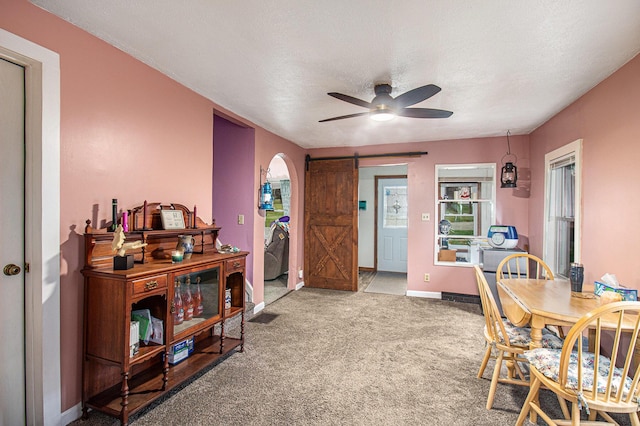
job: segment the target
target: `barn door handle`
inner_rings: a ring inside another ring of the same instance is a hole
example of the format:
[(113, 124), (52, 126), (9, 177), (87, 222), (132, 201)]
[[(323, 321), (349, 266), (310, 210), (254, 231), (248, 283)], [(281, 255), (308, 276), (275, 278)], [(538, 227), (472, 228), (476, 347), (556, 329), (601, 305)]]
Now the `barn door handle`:
[(17, 275), (21, 272), (21, 268), (17, 265), (13, 264), (8, 264), (4, 266), (3, 271), (5, 275), (10, 276)]

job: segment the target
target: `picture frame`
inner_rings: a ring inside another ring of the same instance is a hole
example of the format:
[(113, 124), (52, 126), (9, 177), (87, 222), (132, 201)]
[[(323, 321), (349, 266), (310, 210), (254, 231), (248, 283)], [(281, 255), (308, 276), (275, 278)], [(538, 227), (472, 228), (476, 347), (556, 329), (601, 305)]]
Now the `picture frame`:
[(161, 210), (160, 212), (163, 229), (167, 230), (178, 229), (185, 229), (185, 225), (184, 218), (183, 214), (181, 210)]

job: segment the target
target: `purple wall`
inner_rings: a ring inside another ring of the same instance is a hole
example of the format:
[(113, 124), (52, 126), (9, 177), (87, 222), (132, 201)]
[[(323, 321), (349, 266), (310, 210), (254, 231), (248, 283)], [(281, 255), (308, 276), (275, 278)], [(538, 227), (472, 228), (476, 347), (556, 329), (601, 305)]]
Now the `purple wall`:
[[(214, 116), (213, 137), (213, 183), (212, 210), (216, 225), (221, 227), (219, 238), (223, 244), (230, 244), (238, 247), (244, 251), (251, 251), (253, 246), (254, 208), (254, 193), (258, 189), (253, 187), (254, 178), (255, 132), (253, 128), (242, 127), (219, 116)], [(247, 279), (253, 283), (253, 261), (251, 253), (247, 260)], [(244, 215), (244, 225), (238, 225), (238, 215)]]

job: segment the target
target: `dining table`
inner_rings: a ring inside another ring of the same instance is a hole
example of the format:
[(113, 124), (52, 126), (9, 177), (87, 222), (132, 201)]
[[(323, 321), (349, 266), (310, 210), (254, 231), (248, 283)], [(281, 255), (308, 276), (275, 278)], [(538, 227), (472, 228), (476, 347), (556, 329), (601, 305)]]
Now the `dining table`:
[[(570, 281), (561, 279), (502, 278), (497, 281), (497, 288), (504, 312), (510, 322), (519, 327), (530, 326), (530, 349), (541, 348), (542, 329), (549, 326), (568, 327), (572, 326), (581, 318), (592, 310), (601, 305), (600, 298), (593, 293), (593, 285), (584, 285), (582, 292), (572, 294)], [(635, 342), (636, 348), (633, 362), (634, 366), (640, 365), (640, 338)], [(595, 347), (594, 340), (595, 333), (590, 331), (588, 340), (589, 352), (594, 352)], [(635, 320), (631, 318), (625, 318), (621, 327), (632, 330)], [(530, 413), (530, 421), (537, 425), (537, 414), (533, 409)], [(611, 324), (607, 324), (605, 316), (603, 326), (616, 327), (616, 321), (612, 318)], [(563, 412), (568, 415), (565, 405)]]
[(525, 278), (501, 278), (498, 283), (497, 287), (504, 313), (511, 323), (518, 327), (531, 326), (531, 349), (541, 347), (542, 330), (549, 325), (558, 326), (571, 326), (587, 313), (599, 306), (599, 300), (587, 286), (583, 288), (583, 292), (579, 294), (572, 294), (569, 280), (557, 279), (552, 280)]
[[(530, 349), (541, 348), (542, 330), (549, 326), (564, 327), (571, 327), (582, 317), (594, 309), (601, 305), (600, 298), (593, 293), (593, 285), (585, 284), (581, 293), (572, 293), (570, 281), (561, 279), (548, 280), (544, 279), (520, 278), (503, 278), (498, 281), (497, 288), (504, 312), (509, 321), (518, 327), (531, 326), (530, 334), (531, 338)], [(624, 321), (630, 330), (633, 329), (633, 320), (629, 319)], [(636, 351), (634, 365), (640, 364), (640, 354)], [(594, 351), (593, 339), (589, 338), (589, 351)], [(635, 343), (640, 350), (640, 339)], [(614, 320), (611, 327), (615, 327)]]

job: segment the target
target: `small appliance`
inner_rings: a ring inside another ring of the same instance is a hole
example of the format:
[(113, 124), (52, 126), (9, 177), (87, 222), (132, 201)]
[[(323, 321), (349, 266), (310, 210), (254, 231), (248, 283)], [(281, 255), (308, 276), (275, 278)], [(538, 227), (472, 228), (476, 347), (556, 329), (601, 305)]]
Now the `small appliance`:
[(515, 227), (506, 225), (505, 226), (499, 225), (490, 225), (488, 233), (488, 237), (489, 243), (492, 247), (497, 248), (511, 249), (516, 247), (518, 242), (518, 235)]

